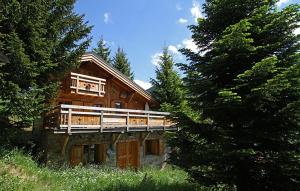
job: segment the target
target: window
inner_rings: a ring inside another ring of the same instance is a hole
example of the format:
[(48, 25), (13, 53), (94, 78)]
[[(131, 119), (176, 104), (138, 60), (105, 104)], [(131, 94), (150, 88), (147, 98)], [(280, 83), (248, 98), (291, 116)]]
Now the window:
[(159, 142), (158, 138), (157, 140), (146, 140), (145, 143), (145, 155), (158, 155), (160, 154), (159, 150), (160, 150)]
[(106, 144), (93, 144), (89, 145), (84, 145), (83, 150), (83, 163), (84, 165), (89, 164), (101, 164), (105, 163), (106, 159), (106, 154), (107, 148)]
[(93, 107), (103, 107), (103, 104), (99, 103), (100, 104), (94, 104)]
[(120, 102), (115, 102), (115, 108), (120, 109), (122, 108), (122, 103)]

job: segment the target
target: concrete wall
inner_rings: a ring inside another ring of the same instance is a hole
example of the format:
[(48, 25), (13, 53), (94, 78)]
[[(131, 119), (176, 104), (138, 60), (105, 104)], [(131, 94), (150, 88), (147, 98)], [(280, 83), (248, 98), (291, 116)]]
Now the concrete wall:
[[(48, 165), (53, 166), (69, 165), (71, 151), (72, 145), (98, 144), (103, 143), (107, 143), (108, 147), (106, 154), (106, 161), (104, 165), (107, 166), (116, 167), (116, 146), (118, 141), (131, 140), (135, 140), (139, 141), (140, 149), (140, 167), (151, 166), (156, 166), (161, 167), (164, 163), (167, 158), (167, 150), (168, 148), (166, 144), (163, 136), (163, 132), (155, 132), (151, 133), (143, 132), (125, 133), (121, 134), (117, 133), (98, 133), (74, 134), (69, 136), (66, 134), (53, 134), (53, 132), (47, 131), (49, 132), (44, 132), (43, 139), (45, 155), (45, 159)], [(159, 155), (145, 155), (145, 149), (144, 140), (150, 140), (153, 139), (158, 139), (162, 141), (164, 146), (162, 148), (165, 150)]]

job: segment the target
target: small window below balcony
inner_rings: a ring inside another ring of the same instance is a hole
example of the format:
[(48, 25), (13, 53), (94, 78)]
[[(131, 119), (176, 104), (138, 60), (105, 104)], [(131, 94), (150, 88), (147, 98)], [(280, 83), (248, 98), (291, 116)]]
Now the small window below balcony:
[(159, 141), (160, 140), (157, 139), (153, 140), (146, 140), (145, 143), (145, 155), (159, 155), (160, 152), (158, 151), (160, 150)]
[(81, 94), (95, 96), (103, 97), (105, 93), (105, 88), (106, 80), (104, 79), (86, 75), (75, 73), (71, 73), (71, 82), (70, 87), (71, 89), (71, 93)]

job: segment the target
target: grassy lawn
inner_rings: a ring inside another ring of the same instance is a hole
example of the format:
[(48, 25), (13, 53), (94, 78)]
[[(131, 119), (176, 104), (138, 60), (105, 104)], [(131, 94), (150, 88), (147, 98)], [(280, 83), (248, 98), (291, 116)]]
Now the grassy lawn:
[(3, 150), (0, 153), (0, 191), (21, 190), (30, 190), (34, 191), (41, 190), (45, 191), (48, 190), (54, 191), (71, 190), (108, 191), (121, 190), (128, 191), (133, 190), (152, 191), (156, 190), (169, 191), (177, 191), (211, 190), (211, 189), (198, 186), (189, 182), (187, 173), (181, 170), (169, 167), (163, 170), (155, 169), (151, 168), (138, 171), (137, 172), (128, 170), (123, 171), (115, 169), (101, 169), (97, 167), (85, 167), (67, 168), (56, 170), (40, 166), (28, 155), (18, 150), (9, 151)]

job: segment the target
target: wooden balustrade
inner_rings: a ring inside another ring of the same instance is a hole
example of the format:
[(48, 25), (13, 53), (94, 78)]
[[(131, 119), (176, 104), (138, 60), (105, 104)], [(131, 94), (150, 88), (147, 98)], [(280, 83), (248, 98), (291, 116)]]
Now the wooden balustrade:
[(106, 80), (104, 79), (90, 76), (76, 73), (71, 73), (71, 82), (70, 86), (71, 90), (71, 93), (82, 94), (87, 95), (98, 96), (103, 97), (105, 93), (105, 88)]
[[(51, 118), (51, 120), (56, 122), (49, 125), (53, 125), (45, 128), (52, 128), (57, 133), (78, 133), (101, 132), (119, 132), (142, 131), (171, 130), (177, 130), (174, 123), (168, 119), (169, 113), (165, 112), (147, 111), (143, 110), (121, 109), (110, 108), (94, 107), (87, 106), (67, 105), (63, 104), (60, 105), (58, 111), (56, 107), (56, 112), (52, 112), (51, 116), (55, 116), (59, 118), (57, 119)], [(54, 115), (57, 111), (59, 115)]]

